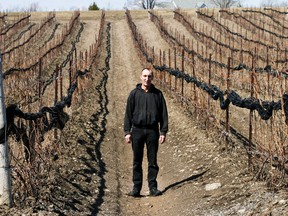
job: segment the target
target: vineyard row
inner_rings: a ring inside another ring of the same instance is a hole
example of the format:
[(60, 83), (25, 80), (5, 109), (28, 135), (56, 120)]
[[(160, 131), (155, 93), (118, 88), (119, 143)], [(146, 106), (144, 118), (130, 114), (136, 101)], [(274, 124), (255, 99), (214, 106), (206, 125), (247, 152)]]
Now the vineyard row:
[[(182, 53), (181, 71), (176, 64), (172, 68), (171, 59), (172, 59), (170, 49), (168, 56), (168, 64), (163, 51), (159, 51), (159, 58), (155, 58), (155, 50), (147, 45), (132, 19), (131, 13), (127, 9), (126, 15), (135, 43), (139, 50), (140, 56), (142, 56), (143, 64), (150, 63), (156, 71), (156, 77), (163, 86), (181, 98), (182, 104), (186, 106), (190, 111), (198, 113), (204, 121), (211, 121), (208, 125), (213, 125), (221, 130), (223, 122), (225, 122), (225, 134), (229, 135), (236, 129), (237, 133), (248, 140), (248, 147), (247, 151), (249, 160), (249, 164), (261, 158), (261, 163), (270, 159), (273, 166), (276, 162), (278, 167), (285, 168), (286, 154), (284, 145), (287, 141), (288, 137), (287, 131), (288, 117), (288, 96), (284, 89), (285, 85), (280, 85), (279, 90), (282, 94), (278, 102), (270, 101), (264, 101), (257, 98), (254, 89), (257, 88), (255, 69), (249, 75), (251, 89), (250, 90), (250, 97), (242, 97), (232, 89), (230, 84), (232, 72), (229, 66), (223, 77), (226, 82), (226, 89), (224, 90), (212, 84), (215, 80), (212, 79), (211, 72), (211, 65), (208, 71), (198, 71), (200, 68), (195, 66), (200, 63), (194, 63), (192, 67), (192, 72), (188, 72), (189, 68), (185, 68), (184, 49)], [(203, 77), (197, 75), (207, 73), (208, 81), (203, 81)], [(220, 111), (217, 107), (217, 104), (209, 99), (210, 97), (215, 101), (220, 100)], [(247, 125), (238, 125), (239, 122), (247, 123)], [(272, 160), (277, 156), (277, 161)], [(173, 56), (176, 58), (176, 51)], [(255, 112), (260, 116), (260, 120)], [(260, 122), (263, 118), (265, 121)], [(274, 143), (273, 147), (270, 143)], [(226, 94), (226, 99), (223, 98)], [(245, 120), (243, 122), (243, 115)], [(195, 61), (195, 58), (191, 61)]]

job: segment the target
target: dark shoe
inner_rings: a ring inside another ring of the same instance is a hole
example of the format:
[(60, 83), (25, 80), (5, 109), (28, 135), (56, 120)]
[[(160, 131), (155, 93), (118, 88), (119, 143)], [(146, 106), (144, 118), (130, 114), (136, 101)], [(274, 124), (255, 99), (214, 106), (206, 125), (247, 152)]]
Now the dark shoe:
[(134, 189), (127, 194), (129, 196), (136, 197), (140, 197), (140, 191), (136, 190), (138, 189)]
[(150, 196), (157, 196), (162, 195), (162, 192), (156, 188), (152, 188), (150, 191)]

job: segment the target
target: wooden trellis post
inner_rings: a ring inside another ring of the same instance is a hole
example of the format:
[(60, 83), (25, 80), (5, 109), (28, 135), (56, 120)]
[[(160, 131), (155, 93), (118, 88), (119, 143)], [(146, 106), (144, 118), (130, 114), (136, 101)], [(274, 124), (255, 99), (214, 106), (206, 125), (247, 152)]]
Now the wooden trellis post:
[(85, 68), (89, 67), (88, 66), (88, 51), (86, 49), (85, 56)]
[(183, 77), (184, 73), (184, 69), (185, 70), (184, 66), (185, 58), (184, 60), (185, 56), (185, 53), (183, 48), (182, 50), (182, 72), (181, 87), (181, 96), (184, 97), (184, 75)]
[[(248, 167), (251, 171), (252, 165), (252, 156), (251, 152), (252, 148), (252, 140), (253, 128), (252, 124), (253, 116), (253, 112), (254, 111), (250, 110), (249, 117), (249, 139), (248, 156)], [(251, 81), (250, 94), (251, 98), (255, 97), (254, 96), (254, 71), (255, 67), (254, 63), (255, 59), (253, 54), (252, 59), (252, 67), (251, 76), (250, 83)], [(255, 55), (256, 53), (256, 48), (255, 50)]]
[(62, 72), (62, 68), (60, 68), (59, 75), (60, 73), (59, 77), (60, 75), (60, 100), (62, 100), (63, 96), (63, 79)]
[[(196, 67), (195, 69), (196, 65), (195, 56), (193, 52), (192, 55), (192, 66), (193, 64), (192, 71), (193, 77), (196, 78)], [(193, 92), (193, 98), (195, 105), (197, 100), (197, 96), (196, 92), (197, 90), (196, 85), (197, 84), (193, 83), (193, 90), (190, 92)]]
[[(159, 53), (159, 65), (162, 66), (162, 51), (160, 48)], [(160, 84), (162, 81), (162, 74), (159, 70), (158, 73), (158, 79), (160, 80)]]
[(41, 102), (42, 88), (42, 58), (40, 58), (39, 61), (39, 68), (38, 83), (39, 81), (38, 93), (40, 104), (41, 107)]
[[(163, 77), (162, 84), (164, 84), (166, 87), (166, 73), (164, 70), (163, 75), (163, 76), (162, 79)], [(163, 64), (164, 66), (166, 62), (166, 58), (165, 51), (163, 51)]]
[(69, 90), (71, 88), (72, 82), (72, 67), (73, 61), (72, 63), (73, 60), (74, 59), (70, 60), (69, 65)]
[(55, 74), (56, 74), (55, 83), (55, 91), (54, 104), (56, 104), (58, 99), (58, 85), (59, 71), (58, 65), (57, 64), (55, 71), (56, 69)]
[(153, 45), (152, 52), (152, 60), (154, 63), (155, 59), (155, 50)]
[(12, 207), (11, 182), (10, 171), (10, 166), (8, 154), (8, 146), (6, 138), (7, 125), (6, 116), (6, 109), (5, 105), (4, 92), (2, 78), (2, 57), (0, 53), (0, 96), (1, 100), (0, 113), (0, 139), (1, 137), (0, 146), (0, 205), (7, 205), (10, 207)]
[[(229, 105), (226, 110), (226, 121), (225, 126), (227, 135), (226, 136), (226, 148), (227, 150), (229, 139), (228, 141), (228, 136), (230, 128), (229, 123)], [(227, 90), (229, 93), (230, 89), (230, 81), (231, 65), (231, 57), (228, 58), (228, 63), (227, 78)]]
[[(270, 90), (270, 74), (268, 71), (267, 76), (267, 91), (269, 94)], [(266, 56), (267, 54), (266, 59), (266, 66), (270, 65), (269, 64), (269, 48), (267, 45), (267, 51), (265, 52), (267, 52)]]
[(77, 64), (77, 59), (78, 61), (77, 56), (77, 50), (75, 47), (75, 54), (74, 52), (75, 55), (74, 60), (75, 58), (74, 62), (75, 66), (75, 68), (76, 74), (78, 69)]
[[(172, 76), (169, 72), (169, 88), (171, 92), (172, 87), (171, 80), (171, 76)], [(171, 51), (169, 48), (169, 69), (171, 69)]]
[[(210, 89), (211, 87), (211, 67), (212, 55), (210, 52), (209, 57), (209, 70), (208, 74), (209, 72), (208, 77), (208, 85)], [(210, 113), (210, 98), (208, 95), (208, 102), (207, 100), (208, 104), (208, 113)]]
[[(174, 49), (174, 68), (177, 69), (176, 52), (177, 54), (176, 48), (175, 46)], [(176, 76), (174, 77), (175, 81), (175, 93), (177, 93), (177, 77)]]
[[(55, 85), (55, 93), (54, 104), (56, 104), (58, 100), (58, 84), (59, 72), (59, 68), (57, 64), (56, 68), (56, 72)], [(58, 141), (57, 140), (58, 134), (57, 135), (57, 130), (55, 127), (54, 132), (54, 142)]]

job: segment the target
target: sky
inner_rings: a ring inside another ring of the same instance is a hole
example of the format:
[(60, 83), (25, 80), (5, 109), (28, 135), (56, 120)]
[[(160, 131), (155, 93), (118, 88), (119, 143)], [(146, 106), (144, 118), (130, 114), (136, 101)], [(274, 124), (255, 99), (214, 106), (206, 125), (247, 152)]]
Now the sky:
[(0, 0), (0, 11), (10, 11), (24, 9), (28, 9), (31, 4), (36, 3), (38, 4), (39, 10), (40, 11), (55, 11), (76, 10), (78, 9), (83, 10), (87, 10), (89, 6), (95, 2), (100, 9), (111, 10), (123, 10), (127, 0)]
[[(36, 3), (38, 6), (38, 11), (55, 11), (75, 10), (79, 9), (82, 10), (86, 10), (94, 1), (100, 9), (111, 10), (123, 10), (127, 3), (127, 0), (0, 0), (0, 11), (14, 11), (27, 10), (31, 5)], [(244, 7), (259, 7), (262, 0), (241, 0)]]

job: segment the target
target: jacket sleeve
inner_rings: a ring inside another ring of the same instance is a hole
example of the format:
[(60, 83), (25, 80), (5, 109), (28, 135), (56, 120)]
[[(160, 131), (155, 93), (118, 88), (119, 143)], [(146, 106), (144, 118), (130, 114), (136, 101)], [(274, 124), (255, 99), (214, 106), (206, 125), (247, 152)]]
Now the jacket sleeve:
[(168, 130), (168, 113), (165, 99), (162, 93), (161, 94), (161, 104), (162, 108), (161, 110), (162, 114), (161, 112), (160, 128), (160, 134), (162, 135), (166, 135), (166, 134)]
[(133, 107), (132, 98), (133, 100), (132, 96), (132, 92), (131, 92), (128, 97), (127, 101), (125, 114), (124, 121), (124, 131), (125, 135), (130, 134), (132, 126), (132, 119), (133, 109), (132, 105)]

